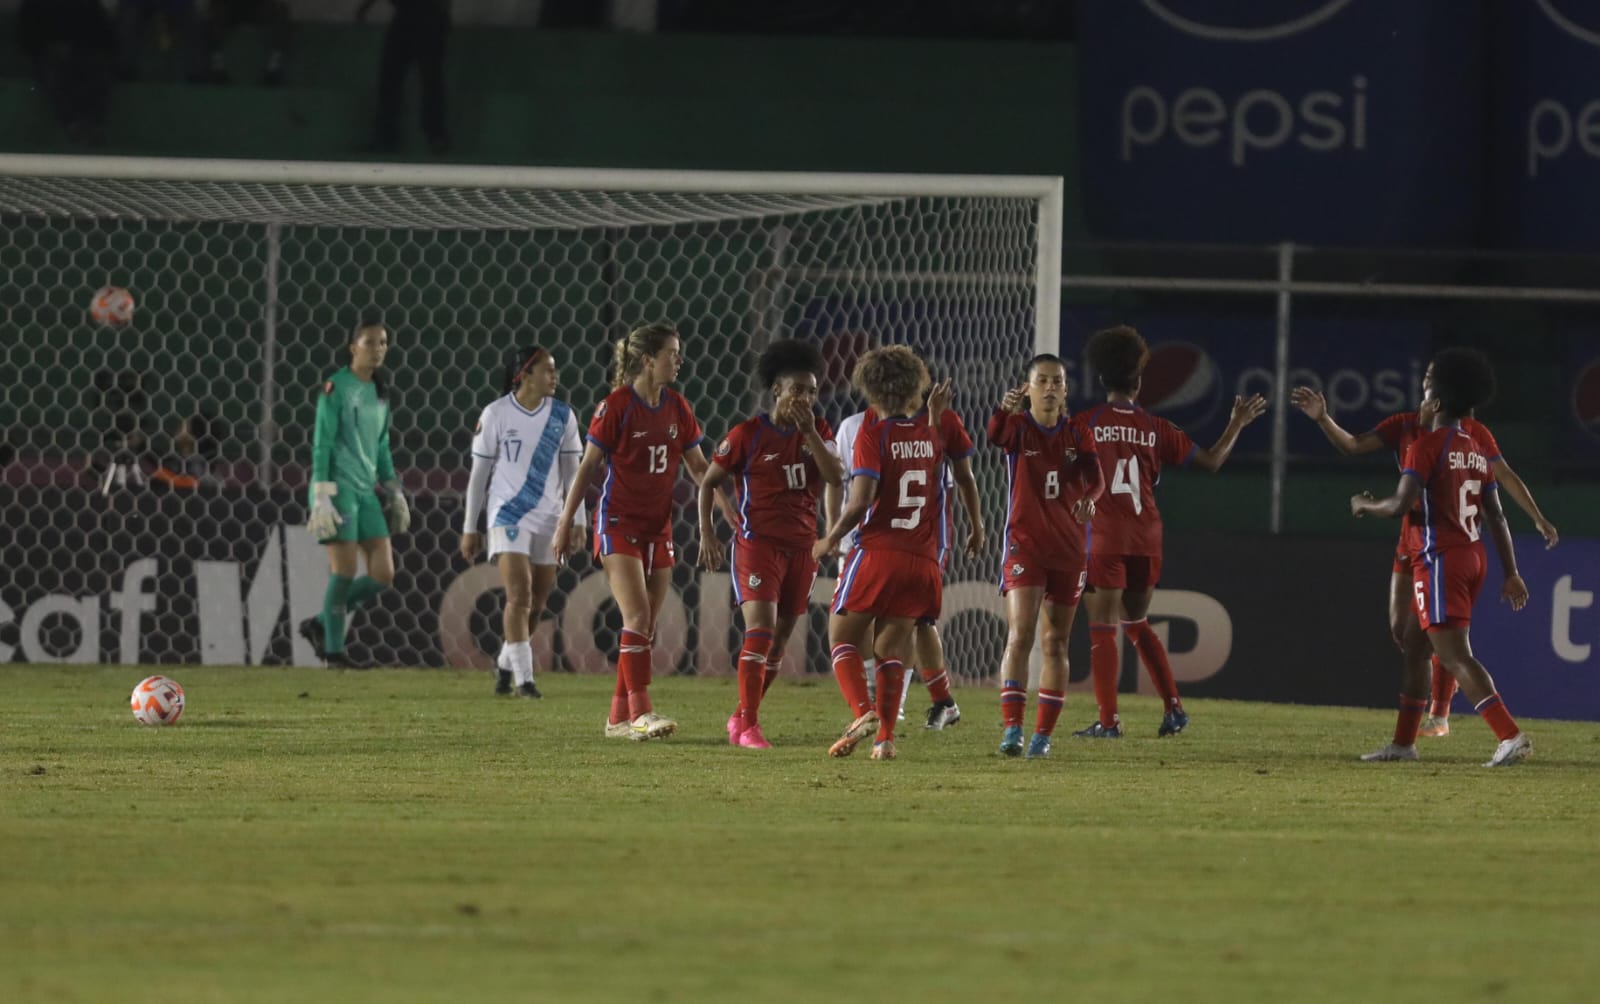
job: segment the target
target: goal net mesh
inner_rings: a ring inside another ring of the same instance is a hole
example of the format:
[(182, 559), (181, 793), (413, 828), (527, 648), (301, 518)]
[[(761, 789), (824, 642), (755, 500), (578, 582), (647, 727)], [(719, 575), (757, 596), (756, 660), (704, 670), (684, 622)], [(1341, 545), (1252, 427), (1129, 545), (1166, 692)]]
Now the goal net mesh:
[[(455, 557), (472, 427), (479, 410), (500, 393), (504, 365), (520, 345), (541, 344), (557, 356), (561, 396), (586, 420), (607, 389), (612, 342), (636, 324), (661, 318), (680, 325), (686, 360), (679, 383), (711, 440), (766, 405), (753, 376), (757, 354), (775, 336), (814, 339), (825, 354), (820, 409), (833, 424), (862, 406), (848, 384), (855, 357), (873, 345), (908, 342), (957, 387), (956, 404), (979, 446), (974, 459), (989, 531), (985, 553), (950, 564), (943, 627), (952, 672), (969, 685), (993, 679), (1005, 633), (995, 582), (1005, 487), (1002, 465), (981, 432), (988, 410), (1020, 376), (1034, 346), (1038, 200), (1026, 197), (728, 193), (26, 177), (0, 177), (0, 264), (4, 264), (0, 488), (9, 539), (0, 550), (0, 659), (95, 662), (310, 664), (293, 624), (320, 609), (326, 561), (302, 528), (316, 394), (327, 375), (347, 360), (344, 345), (359, 315), (377, 314), (390, 330), (394, 460), (416, 502), (417, 526), (395, 542), (397, 586), (354, 618), (350, 655), (369, 663), (488, 666), (498, 643), (500, 597), (494, 572)], [(691, 484), (685, 476), (677, 491), (675, 588), (659, 625), (657, 672), (729, 674), (739, 638), (726, 577), (698, 572)], [(546, 670), (607, 671), (621, 623), (589, 557), (563, 569), (535, 648)], [(787, 674), (826, 673), (831, 564), (818, 579), (812, 614), (784, 663)], [(137, 304), (128, 324), (98, 325), (88, 307), (103, 286), (127, 288)]]

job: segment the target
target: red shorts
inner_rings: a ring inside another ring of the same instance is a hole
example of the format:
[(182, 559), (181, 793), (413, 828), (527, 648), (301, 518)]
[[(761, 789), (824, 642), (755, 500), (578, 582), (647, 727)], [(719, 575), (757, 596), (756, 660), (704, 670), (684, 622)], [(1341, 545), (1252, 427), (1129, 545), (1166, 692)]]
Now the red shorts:
[(655, 571), (672, 568), (675, 562), (675, 548), (671, 539), (649, 540), (619, 533), (603, 533), (595, 532), (595, 553), (598, 558), (614, 554), (630, 556), (639, 559), (643, 564), (646, 577)]
[(942, 576), (937, 561), (906, 552), (890, 550), (875, 551), (857, 548), (845, 562), (836, 587), (832, 608), (833, 613), (857, 612), (870, 613), (878, 617), (915, 619), (920, 622), (932, 623), (938, 619), (942, 603)]
[(777, 603), (780, 615), (799, 616), (808, 613), (811, 591), (819, 568), (808, 549), (784, 550), (762, 540), (747, 540), (741, 537), (734, 540), (730, 567), (735, 602), (741, 604), (752, 601)]
[(1411, 572), (1412, 568), (1412, 559), (1408, 553), (1402, 549), (1397, 549), (1393, 558), (1392, 571), (1393, 574), (1406, 574)]
[(1065, 606), (1073, 606), (1079, 603), (1086, 584), (1087, 574), (1086, 568), (1080, 565), (1077, 570), (1049, 568), (1033, 564), (1016, 555), (1005, 560), (1002, 570), (1000, 593), (1004, 595), (1017, 588), (1042, 587), (1045, 591), (1045, 598), (1052, 603)]
[(1121, 589), (1137, 592), (1153, 590), (1159, 583), (1162, 564), (1162, 556), (1116, 555), (1091, 554), (1088, 559), (1087, 570), (1087, 584), (1094, 588)]
[(1419, 622), (1424, 629), (1448, 627), (1464, 627), (1470, 624), (1473, 606), (1485, 580), (1486, 562), (1483, 547), (1479, 546), (1454, 547), (1417, 559), (1412, 566), (1414, 593)]

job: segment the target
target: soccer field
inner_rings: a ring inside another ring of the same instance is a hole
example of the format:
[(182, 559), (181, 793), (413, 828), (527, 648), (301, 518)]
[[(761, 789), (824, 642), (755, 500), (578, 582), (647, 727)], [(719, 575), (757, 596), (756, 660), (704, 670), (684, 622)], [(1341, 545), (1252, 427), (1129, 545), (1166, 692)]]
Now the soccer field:
[[(660, 709), (681, 722), (677, 737), (643, 744), (601, 738), (610, 680), (548, 674), (541, 703), (492, 698), (486, 673), (180, 668), (189, 706), (176, 728), (141, 728), (128, 713), (127, 693), (146, 668), (4, 667), (0, 676), (12, 701), (0, 738), (0, 1001), (974, 1000), (1302, 1000), (1593, 1001), (1599, 984), (1600, 726), (1528, 721), (1536, 755), (1512, 770), (1480, 768), (1496, 743), (1480, 720), (1458, 714), (1452, 737), (1422, 741), (1423, 762), (1367, 765), (1354, 757), (1388, 740), (1391, 712), (1193, 700), (1189, 733), (1157, 741), (1155, 701), (1127, 698), (1128, 738), (1110, 743), (1059, 739), (1048, 761), (999, 758), (996, 692), (960, 691), (965, 721), (944, 734), (906, 728), (895, 763), (824, 756), (845, 715), (832, 680), (776, 686), (762, 710), (772, 751), (730, 749), (722, 725), (736, 696), (730, 680), (665, 679), (654, 690)], [(1088, 695), (1071, 694), (1061, 734), (1092, 717)]]

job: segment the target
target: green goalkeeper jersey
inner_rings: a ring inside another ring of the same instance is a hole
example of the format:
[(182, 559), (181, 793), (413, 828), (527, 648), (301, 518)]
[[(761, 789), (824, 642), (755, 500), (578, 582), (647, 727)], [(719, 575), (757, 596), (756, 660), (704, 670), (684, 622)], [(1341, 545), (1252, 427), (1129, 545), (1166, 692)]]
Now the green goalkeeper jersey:
[(347, 492), (356, 497), (372, 494), (376, 485), (396, 478), (390, 447), (390, 406), (378, 393), (375, 382), (360, 380), (347, 366), (328, 377), (318, 398), (313, 444), (312, 482), (332, 481), (338, 484), (341, 497)]

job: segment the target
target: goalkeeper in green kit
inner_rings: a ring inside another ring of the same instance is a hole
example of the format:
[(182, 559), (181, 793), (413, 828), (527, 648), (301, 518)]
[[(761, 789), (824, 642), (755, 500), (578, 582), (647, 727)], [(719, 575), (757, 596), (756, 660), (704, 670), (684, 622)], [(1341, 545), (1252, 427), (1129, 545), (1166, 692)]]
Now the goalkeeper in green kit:
[[(327, 549), (331, 569), (321, 614), (301, 622), (299, 632), (329, 666), (350, 666), (344, 652), (347, 615), (368, 604), (394, 580), (394, 563), (389, 534), (405, 533), (410, 526), (410, 511), (396, 474), (390, 448), (390, 408), (385, 377), (378, 371), (388, 350), (388, 332), (380, 322), (363, 322), (355, 331), (348, 347), (352, 361), (325, 380), (317, 402), (308, 529)], [(357, 578), (358, 553), (365, 558), (367, 574)]]

